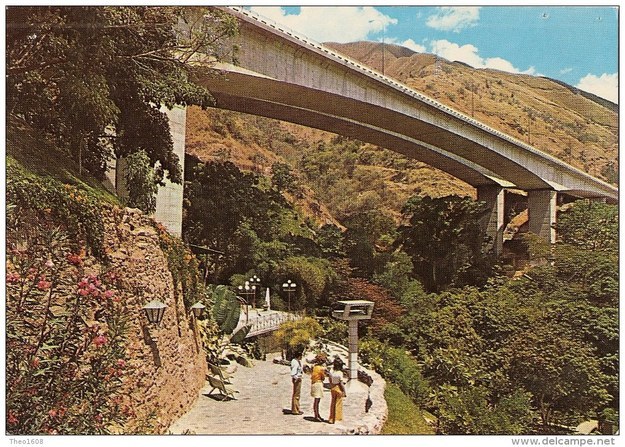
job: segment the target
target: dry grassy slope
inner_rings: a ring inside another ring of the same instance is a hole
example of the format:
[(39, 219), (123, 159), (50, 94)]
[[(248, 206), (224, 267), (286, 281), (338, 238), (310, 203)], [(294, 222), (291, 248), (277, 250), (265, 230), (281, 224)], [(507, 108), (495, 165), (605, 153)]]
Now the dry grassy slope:
[[(190, 107), (187, 112), (186, 152), (204, 161), (230, 161), (245, 171), (252, 171), (267, 176), (271, 176), (271, 166), (277, 162), (288, 162), (288, 154), (296, 150), (286, 143), (278, 140), (278, 136), (273, 134), (281, 123), (276, 121), (238, 113), (213, 109), (203, 110), (197, 107)], [(309, 188), (303, 187), (303, 197), (297, 198), (287, 194), (287, 199), (307, 217), (309, 217), (319, 225), (330, 223), (341, 226), (328, 210), (325, 204), (319, 202)], [(309, 134), (315, 130), (302, 128), (302, 138), (314, 138)], [(272, 126), (272, 130), (266, 131)]]
[[(613, 162), (617, 170), (618, 146), (618, 116), (616, 106), (589, 94), (584, 95), (572, 87), (546, 78), (515, 74), (492, 70), (478, 70), (461, 63), (453, 63), (429, 54), (422, 54), (394, 45), (386, 45), (384, 53), (384, 73), (431, 97), (514, 137), (529, 143), (538, 149), (551, 154), (595, 176), (606, 180), (601, 171), (608, 162)], [(344, 54), (382, 71), (382, 44), (370, 42), (359, 42), (347, 44), (326, 44)]]

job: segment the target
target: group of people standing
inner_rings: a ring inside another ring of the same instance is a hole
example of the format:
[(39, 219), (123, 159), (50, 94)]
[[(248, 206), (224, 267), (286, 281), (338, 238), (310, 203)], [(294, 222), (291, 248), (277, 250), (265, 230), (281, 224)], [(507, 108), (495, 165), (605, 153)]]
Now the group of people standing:
[[(320, 354), (315, 357), (313, 362), (313, 366), (310, 372), (311, 378), (311, 396), (314, 400), (313, 403), (314, 421), (320, 422), (324, 421), (319, 412), (319, 407), (320, 401), (323, 395), (324, 381), (327, 376), (331, 389), (331, 397), (330, 414), (327, 422), (332, 424), (343, 419), (343, 398), (346, 397), (346, 391), (343, 382), (343, 372), (344, 362), (338, 357), (335, 358), (332, 365), (332, 370), (327, 370), (327, 356)], [(297, 415), (302, 415), (300, 404), (301, 388), (304, 371), (302, 364), (302, 353), (300, 352), (295, 355), (291, 362), (291, 375), (293, 386), (291, 409), (291, 413)]]

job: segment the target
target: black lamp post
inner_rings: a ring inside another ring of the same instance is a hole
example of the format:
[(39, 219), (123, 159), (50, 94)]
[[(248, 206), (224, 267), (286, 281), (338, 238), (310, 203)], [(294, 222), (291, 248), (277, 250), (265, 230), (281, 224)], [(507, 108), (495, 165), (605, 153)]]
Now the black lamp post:
[(156, 325), (160, 324), (163, 318), (165, 310), (167, 307), (165, 304), (157, 300), (153, 300), (141, 308), (144, 309), (143, 310), (147, 318), (150, 323)]
[(245, 284), (242, 286), (238, 286), (238, 289), (240, 294), (245, 296), (245, 300), (249, 303), (249, 296), (255, 294), (256, 285), (250, 285), (249, 281), (245, 281)]
[(249, 279), (249, 284), (250, 282), (253, 292), (252, 308), (256, 308), (256, 290), (260, 290), (260, 284), (261, 280), (255, 274), (253, 277)]
[(282, 289), (287, 293), (288, 299), (288, 311), (290, 311), (291, 295), (295, 291), (296, 287), (296, 283), (295, 283), (290, 280), (286, 281), (288, 282), (282, 284)]

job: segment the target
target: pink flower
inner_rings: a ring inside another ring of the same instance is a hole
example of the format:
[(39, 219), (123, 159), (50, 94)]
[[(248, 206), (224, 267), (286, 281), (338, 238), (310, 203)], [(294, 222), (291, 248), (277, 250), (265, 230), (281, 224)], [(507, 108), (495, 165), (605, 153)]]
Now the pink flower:
[(126, 362), (122, 359), (118, 359), (117, 362), (117, 366), (120, 368), (124, 368), (126, 366)]
[(96, 347), (99, 347), (107, 343), (108, 340), (107, 340), (106, 336), (102, 335), (99, 335), (93, 339), (93, 342)]
[(56, 409), (51, 409), (48, 413), (50, 417), (54, 418), (55, 417), (57, 416), (57, 412)]
[(113, 290), (106, 290), (104, 293), (104, 297), (108, 299), (113, 297), (115, 293)]
[(82, 296), (86, 296), (89, 295), (89, 291), (85, 289), (81, 289), (77, 292)]
[(9, 411), (8, 418), (8, 423), (13, 425), (19, 422), (17, 418), (12, 411)]
[(53, 260), (49, 259), (45, 262), (45, 266), (49, 268), (53, 268), (54, 266)]
[(87, 278), (82, 278), (80, 282), (79, 281), (78, 286), (82, 288), (87, 286), (89, 283)]
[(37, 368), (39, 366), (40, 362), (39, 358), (37, 357), (35, 357), (31, 362), (32, 366), (35, 368)]
[(41, 279), (37, 284), (37, 288), (40, 290), (46, 290), (50, 288), (51, 284), (51, 282), (44, 280), (46, 279)]
[(11, 272), (13, 273), (7, 274), (6, 278), (6, 282), (9, 283), (15, 283), (19, 281), (21, 277), (20, 277), (19, 273), (15, 272)]

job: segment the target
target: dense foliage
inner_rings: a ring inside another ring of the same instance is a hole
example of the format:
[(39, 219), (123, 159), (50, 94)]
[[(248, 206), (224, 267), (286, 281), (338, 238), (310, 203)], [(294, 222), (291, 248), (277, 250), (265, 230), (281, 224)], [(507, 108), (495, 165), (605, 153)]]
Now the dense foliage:
[[(123, 377), (128, 373), (125, 345), (127, 326), (125, 307), (115, 286), (115, 271), (95, 272), (84, 267), (89, 247), (96, 254), (101, 255), (102, 222), (94, 212), (95, 203), (76, 188), (64, 189), (52, 181), (19, 180), (11, 176), (8, 189), (7, 206), (6, 334), (7, 432), (13, 434), (106, 434), (119, 427), (133, 414), (132, 405), (120, 391)], [(32, 204), (38, 199), (50, 208), (42, 208)]]
[(102, 203), (80, 188), (67, 184), (63, 184), (53, 179), (31, 175), (22, 167), (18, 163), (10, 162), (7, 167), (7, 182), (6, 186), (7, 208), (10, 211), (7, 216), (7, 228), (14, 228), (22, 226), (32, 217), (39, 219), (52, 219), (64, 222), (65, 230), (68, 234), (70, 242), (78, 246), (83, 243), (90, 254), (101, 260), (106, 258), (103, 247), (104, 228), (102, 221)]
[[(234, 286), (242, 286), (249, 275), (255, 274), (262, 278), (264, 284), (272, 285), (274, 289), (273, 300), (276, 306), (293, 310), (312, 309), (324, 304), (322, 300), (336, 280), (336, 276), (329, 261), (320, 257), (321, 253), (313, 231), (279, 192), (263, 183), (265, 179), (254, 174), (241, 172), (233, 163), (217, 163), (197, 164), (189, 174), (188, 186), (185, 190), (185, 224), (183, 230), (185, 239), (194, 245), (208, 248), (200, 257), (204, 263), (206, 280), (213, 283), (230, 283)], [(298, 285), (294, 294), (288, 296), (279, 289), (279, 285), (290, 279)]]
[(398, 228), (399, 236), (397, 242), (412, 259), (415, 271), (426, 289), (430, 291), (439, 291), (449, 286), (483, 285), (491, 274), (490, 268), (493, 261), (485, 250), (486, 238), (485, 231), (479, 223), (486, 211), (484, 202), (477, 202), (465, 197), (452, 196), (436, 198), (414, 196), (408, 200), (403, 210), (407, 223)]
[(148, 214), (153, 214), (156, 210), (156, 195), (158, 191), (158, 185), (154, 178), (154, 171), (147, 154), (143, 149), (126, 157), (123, 170), (124, 174), (125, 184), (129, 186), (128, 191), (127, 206), (140, 209)]
[[(560, 243), (550, 250), (535, 248), (536, 253), (551, 253), (552, 262), (533, 268), (517, 280), (495, 279), (483, 288), (452, 289), (442, 293), (425, 293), (421, 290), (409, 287), (400, 299), (408, 308), (408, 313), (376, 334), (388, 343), (410, 351), (433, 389), (427, 407), (439, 417), (439, 430), (444, 433), (528, 433), (538, 429), (531, 415), (531, 409), (537, 409), (535, 416), (541, 423), (543, 432), (550, 432), (552, 424), (572, 425), (586, 418), (595, 418), (607, 411), (618, 411), (618, 259), (616, 255), (616, 238), (614, 233), (595, 232), (586, 236), (583, 243), (576, 246)], [(599, 221), (613, 222), (615, 207), (580, 202), (561, 215), (561, 240), (571, 240), (573, 231), (600, 215)], [(586, 249), (602, 245), (602, 250)]]
[(135, 6), (130, 7), (108, 6), (18, 6), (7, 8), (7, 112), (21, 117), (35, 128), (44, 131), (53, 141), (93, 174), (101, 176), (105, 172), (107, 160), (113, 155), (124, 156), (143, 150), (157, 169), (156, 181), (166, 176), (176, 183), (182, 180), (178, 157), (174, 154), (167, 117), (160, 110), (161, 105), (167, 106), (196, 104), (204, 107), (214, 104), (207, 90), (191, 82), (193, 74), (187, 62), (199, 52), (219, 56), (223, 54), (222, 39), (235, 33), (236, 29), (233, 18), (214, 10), (195, 8)]

